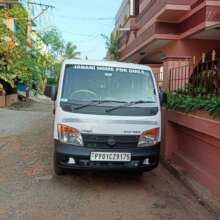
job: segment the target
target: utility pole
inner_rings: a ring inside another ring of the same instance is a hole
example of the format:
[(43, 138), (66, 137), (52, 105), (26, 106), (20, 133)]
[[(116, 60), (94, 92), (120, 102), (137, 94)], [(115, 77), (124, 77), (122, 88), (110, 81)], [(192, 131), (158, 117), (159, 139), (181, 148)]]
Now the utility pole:
[(30, 44), (31, 47), (31, 40), (32, 26), (32, 0), (29, 0), (28, 3), (28, 19), (27, 26), (28, 24), (27, 29), (27, 43)]

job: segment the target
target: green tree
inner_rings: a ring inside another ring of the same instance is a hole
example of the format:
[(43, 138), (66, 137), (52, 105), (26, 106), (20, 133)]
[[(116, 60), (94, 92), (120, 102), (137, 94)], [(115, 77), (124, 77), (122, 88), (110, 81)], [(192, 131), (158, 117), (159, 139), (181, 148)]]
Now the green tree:
[[(39, 52), (37, 53), (34, 48), (30, 49), (31, 48), (27, 49), (29, 45), (26, 40), (27, 36), (27, 21), (25, 17), (27, 18), (27, 13), (22, 6), (18, 4), (9, 9), (4, 9), (0, 10), (0, 18), (1, 16), (0, 23), (0, 79), (4, 81), (9, 84), (13, 89), (18, 81), (24, 83), (28, 86), (31, 87), (33, 81), (33, 77), (37, 76), (36, 75), (36, 71), (40, 75), (43, 73), (42, 68), (45, 68), (45, 65), (42, 63), (47, 61), (47, 57), (44, 57), (43, 62), (39, 62)], [(8, 29), (4, 22), (4, 21), (10, 18), (18, 18), (15, 20), (16, 26), (16, 31), (15, 33)]]
[(77, 50), (77, 46), (72, 43), (73, 42), (68, 42), (65, 46), (65, 48), (63, 56), (64, 59), (78, 59), (80, 55), (80, 52), (76, 51)]
[[(28, 49), (27, 50), (26, 37), (25, 33), (21, 30), (17, 30), (16, 34), (10, 31), (6, 26), (3, 19), (0, 19), (0, 79), (7, 83), (13, 88), (15, 87), (16, 83), (20, 82), (24, 83), (31, 88), (34, 81), (36, 86), (40, 91), (39, 85), (43, 80), (45, 83), (46, 76), (46, 72), (50, 67), (53, 63), (53, 58), (49, 55), (44, 55), (39, 52), (36, 48)], [(6, 16), (5, 19), (7, 18), (7, 14), (10, 14), (10, 16), (15, 16), (19, 18), (19, 15), (24, 17), (24, 13), (19, 13), (21, 10), (17, 7), (7, 10), (0, 11), (0, 16)], [(19, 28), (22, 28), (22, 24), (18, 22), (20, 24)]]
[(5, 25), (1, 20), (0, 25), (0, 79), (8, 83), (12, 88), (15, 87), (15, 82), (18, 78), (22, 77), (27, 79), (27, 81), (30, 77), (30, 75), (31, 74), (27, 73), (27, 66), (21, 64), (20, 62), (23, 58), (25, 60), (29, 59), (28, 55), (24, 46), (20, 44), (17, 43), (17, 39), (16, 38), (12, 33)]
[(65, 46), (64, 40), (63, 39), (61, 35), (55, 27), (49, 31), (45, 32), (42, 37), (44, 42), (47, 44), (49, 51), (54, 57), (54, 58), (58, 59), (62, 56)]
[[(58, 79), (61, 66), (61, 62), (63, 58), (76, 58), (79, 56), (79, 52), (76, 51), (77, 47), (72, 43), (67, 43), (66, 45), (60, 33), (54, 28), (49, 31), (45, 32), (42, 37), (43, 41), (47, 44), (49, 52), (48, 54), (42, 54), (35, 46), (30, 44), (27, 40), (27, 19), (27, 13), (25, 9), (19, 4), (18, 4), (9, 9), (4, 9), (0, 10), (0, 81), (6, 82), (7, 86), (10, 85), (10, 87), (14, 88), (18, 82), (24, 83), (31, 88), (34, 83), (36, 89), (41, 93), (43, 93), (45, 86), (47, 82), (47, 70), (54, 71), (56, 79)], [(9, 30), (5, 24), (5, 20), (10, 18), (18, 18), (15, 20), (16, 26), (16, 31), (15, 33)]]
[(27, 65), (28, 67), (29, 72), (31, 72), (31, 82), (30, 80), (31, 85), (34, 84), (37, 91), (43, 94), (44, 92), (47, 81), (47, 71), (51, 69), (51, 65), (52, 67), (54, 64), (54, 58), (49, 54), (42, 54), (39, 50), (35, 49), (31, 49), (33, 50), (29, 51), (29, 59), (27, 60), (23, 60), (22, 63), (23, 65)]
[(20, 67), (15, 61), (20, 59), (20, 55), (18, 56), (21, 52), (21, 56), (24, 55), (24, 51), (22, 50), (23, 48), (16, 44), (17, 39), (16, 38), (12, 32), (7, 28), (4, 22), (7, 19), (15, 14), (17, 15), (19, 10), (19, 7), (14, 7), (13, 9), (9, 9), (9, 10), (4, 9), (0, 10), (0, 79), (9, 84), (12, 88), (15, 87), (15, 81), (17, 76), (20, 72), (23, 67)]
[(110, 37), (106, 36), (107, 35), (102, 35), (102, 37), (106, 40), (106, 44), (107, 54), (106, 59), (118, 61), (120, 60), (120, 56), (119, 45), (121, 36), (121, 32), (117, 31), (115, 32), (113, 32)]
[(72, 58), (78, 59), (80, 55), (80, 52), (77, 51), (77, 46), (70, 42), (65, 43), (61, 35), (58, 30), (54, 27), (49, 31), (45, 32), (42, 37), (44, 42), (47, 44), (49, 51), (53, 56), (54, 57), (54, 61), (52, 67), (51, 65), (51, 70), (52, 70), (55, 76), (56, 81), (58, 81), (61, 67), (61, 62), (62, 64), (63, 59), (74, 59)]

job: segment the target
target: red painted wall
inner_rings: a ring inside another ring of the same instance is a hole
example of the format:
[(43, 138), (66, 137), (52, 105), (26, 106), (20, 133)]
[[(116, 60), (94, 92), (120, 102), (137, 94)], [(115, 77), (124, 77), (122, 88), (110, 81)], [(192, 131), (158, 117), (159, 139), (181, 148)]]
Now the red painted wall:
[(220, 47), (220, 41), (211, 40), (185, 39), (183, 40), (178, 40), (174, 41), (163, 48), (162, 49), (163, 53), (166, 54), (167, 57), (187, 57), (191, 56), (190, 57), (196, 56), (196, 63), (199, 63), (201, 59), (202, 53), (209, 53), (212, 49)]
[(219, 198), (220, 198), (220, 165), (219, 161), (220, 155), (220, 118), (213, 119), (205, 113), (189, 114), (163, 109), (163, 129), (164, 127), (163, 134), (162, 154), (164, 159), (172, 162), (182, 169), (188, 175), (189, 175), (202, 185), (206, 187), (212, 194)]

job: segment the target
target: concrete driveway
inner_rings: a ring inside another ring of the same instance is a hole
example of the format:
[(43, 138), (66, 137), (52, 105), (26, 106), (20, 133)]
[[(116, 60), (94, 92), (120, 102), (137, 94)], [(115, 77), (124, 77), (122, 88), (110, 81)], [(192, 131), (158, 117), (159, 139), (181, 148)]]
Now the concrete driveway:
[(56, 220), (95, 220), (99, 219), (114, 220), (213, 220), (217, 218), (202, 206), (184, 186), (161, 165), (158, 169), (145, 174), (141, 177), (116, 173), (93, 173), (91, 172), (79, 173), (58, 177), (53, 174), (52, 165), (53, 148), (52, 129), (53, 118), (51, 106), (46, 104), (35, 104), (35, 108), (32, 104), (23, 110), (0, 110), (0, 220), (6, 220), (10, 219), (15, 220), (47, 220), (51, 219)]

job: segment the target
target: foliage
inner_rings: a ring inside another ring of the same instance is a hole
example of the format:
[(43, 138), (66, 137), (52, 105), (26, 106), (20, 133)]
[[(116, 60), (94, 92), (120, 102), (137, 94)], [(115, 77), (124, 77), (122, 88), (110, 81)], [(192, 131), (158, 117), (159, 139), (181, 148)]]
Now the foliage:
[(67, 42), (66, 45), (61, 35), (55, 27), (52, 28), (52, 29), (44, 33), (42, 37), (44, 42), (46, 43), (50, 52), (54, 57), (56, 60), (79, 58), (77, 57), (81, 54), (75, 50), (78, 49), (76, 48), (78, 47), (71, 42)]
[(17, 19), (16, 20), (16, 36), (19, 40), (21, 44), (25, 45), (27, 43), (26, 40), (27, 27), (28, 19), (27, 21), (28, 15), (27, 13), (21, 5), (17, 4), (18, 5), (14, 5), (14, 7), (10, 9), (9, 9), (4, 13), (8, 13), (9, 17), (19, 18)]
[(47, 85), (56, 85), (57, 83), (56, 79), (52, 78), (48, 78), (47, 81)]
[(51, 30), (44, 33), (42, 37), (44, 42), (47, 44), (49, 51), (54, 57), (58, 59), (63, 53), (65, 45), (64, 40), (63, 40), (61, 35), (60, 34), (57, 30), (56, 28), (52, 28)]
[[(0, 79), (9, 84), (13, 89), (16, 83), (25, 83), (30, 89), (34, 83), (36, 88), (39, 92), (43, 93), (46, 81), (46, 73), (49, 68), (53, 65), (54, 61), (53, 57), (50, 55), (43, 54), (35, 48), (28, 48), (28, 42), (26, 42), (27, 24), (27, 12), (19, 5), (18, 5), (10, 9), (6, 9), (0, 10), (0, 17), (4, 18), (0, 20)], [(16, 24), (16, 34), (8, 29), (3, 20), (12, 17), (19, 18), (15, 20)]]
[[(5, 30), (0, 30), (0, 37), (2, 40), (0, 44), (0, 78), (9, 84), (12, 88), (15, 87), (15, 81), (25, 83), (30, 88), (34, 79), (38, 83), (46, 77), (46, 71), (52, 63), (52, 59), (48, 56), (42, 54), (35, 49), (27, 50), (26, 46), (25, 46), (19, 42), (19, 44), (15, 38), (8, 30), (4, 25), (0, 25)], [(10, 42), (14, 42), (12, 47)]]
[(43, 78), (45, 79), (41, 79), (39, 83), (38, 89), (39, 89), (40, 94), (44, 94), (44, 92), (46, 88), (47, 82), (47, 78)]
[(26, 52), (25, 54), (21, 47), (16, 47), (12, 49), (11, 49), (6, 46), (4, 47), (6, 48), (0, 48), (0, 79), (4, 80), (6, 82), (12, 87), (14, 87), (16, 78), (19, 78), (25, 80), (23, 81), (27, 81), (30, 75), (27, 72), (27, 67), (21, 64), (19, 60), (22, 59), (27, 59)]
[(107, 54), (106, 58), (112, 60), (119, 61), (120, 59), (119, 42), (120, 44), (121, 33), (118, 31), (111, 33), (110, 39), (108, 36), (104, 35), (101, 36), (106, 40), (106, 44)]
[(45, 43), (47, 44), (50, 54), (52, 54), (53, 58), (54, 58), (54, 62), (51, 69), (54, 73), (56, 82), (58, 82), (61, 68), (61, 63), (62, 63), (64, 59), (78, 59), (80, 55), (80, 52), (76, 51), (78, 47), (71, 42), (68, 42), (65, 45), (65, 43), (61, 35), (54, 26), (50, 31), (45, 32), (42, 37)]
[(0, 82), (0, 95), (3, 95), (5, 91), (4, 92), (4, 88), (2, 84)]
[[(19, 3), (8, 9), (1, 9), (0, 12), (0, 80), (6, 87), (15, 88), (17, 83), (23, 83), (30, 88), (32, 88), (43, 94), (47, 81), (47, 72), (51, 71), (55, 73), (55, 80), (58, 81), (62, 62), (63, 58), (76, 58), (81, 54), (76, 51), (77, 47), (73, 43), (69, 42), (66, 45), (59, 32), (55, 28), (43, 34), (42, 39), (47, 45), (49, 52), (48, 54), (44, 54), (36, 48), (34, 43), (31, 48), (30, 42), (27, 42), (27, 18), (28, 16), (26, 11)], [(6, 25), (5, 21), (8, 21), (9, 18), (15, 18), (16, 32), (12, 32)]]
[[(3, 17), (0, 22), (0, 40), (1, 38), (0, 45), (0, 78), (11, 86), (12, 88), (15, 87), (15, 83), (17, 80), (21, 80), (25, 82), (25, 83), (29, 83), (31, 79), (31, 74), (28, 70), (28, 66), (22, 64), (22, 60), (28, 60), (30, 57), (30, 55), (26, 49), (26, 45), (24, 43), (26, 37), (23, 32), (25, 31), (25, 25), (27, 24), (27, 20), (24, 19), (26, 15), (25, 11), (19, 6), (16, 6), (11, 9), (6, 10), (6, 9), (0, 11), (0, 17)], [(17, 34), (15, 37), (14, 33), (9, 30), (6, 26), (3, 19), (7, 19), (10, 17), (23, 18), (17, 20), (16, 26), (20, 28), (17, 29)]]
[(220, 116), (220, 96), (214, 95), (198, 95), (194, 96), (190, 94), (183, 94), (179, 95), (175, 94), (168, 94), (168, 99), (167, 106), (169, 109), (187, 111), (185, 112), (190, 112), (198, 110), (203, 110), (208, 111), (211, 116)]
[(189, 83), (185, 85), (184, 88), (179, 88), (174, 91), (174, 94), (179, 95), (186, 95), (190, 94), (192, 96), (201, 96), (199, 95), (206, 96), (204, 95), (208, 94), (207, 89), (201, 86), (199, 87), (195, 87), (191, 84)]
[(30, 59), (28, 60), (22, 61), (23, 66), (24, 65), (27, 65), (30, 72), (32, 73), (31, 78), (31, 83), (34, 84), (35, 84), (36, 90), (42, 94), (44, 93), (45, 87), (47, 83), (47, 71), (50, 69), (54, 62), (53, 58), (49, 55), (47, 55), (40, 53), (41, 52), (35, 49), (32, 49), (30, 52)]
[(61, 62), (58, 62), (54, 64), (53, 69), (55, 76), (55, 81), (58, 83), (60, 75), (61, 67), (62, 66)]
[(77, 50), (77, 46), (75, 45), (71, 42), (67, 42), (67, 44), (65, 46), (63, 57), (65, 59), (75, 59), (79, 57), (80, 56), (80, 52), (76, 51)]
[(189, 80), (191, 83), (193, 87), (198, 87), (198, 85), (204, 89), (206, 93), (213, 93), (220, 92), (219, 87), (220, 87), (219, 80), (220, 72), (220, 68), (216, 65), (215, 61), (207, 61), (209, 62), (199, 64), (194, 70)]

